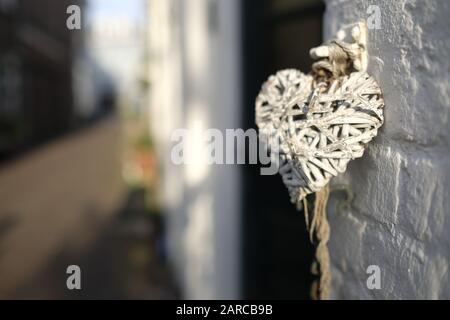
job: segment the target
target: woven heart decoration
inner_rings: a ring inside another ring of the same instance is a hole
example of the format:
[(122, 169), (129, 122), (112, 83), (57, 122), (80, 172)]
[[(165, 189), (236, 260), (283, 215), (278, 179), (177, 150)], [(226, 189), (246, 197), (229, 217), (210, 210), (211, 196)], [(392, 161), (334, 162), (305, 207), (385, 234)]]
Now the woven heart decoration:
[(377, 133), (378, 128), (383, 124), (383, 111), (384, 103), (380, 88), (374, 79), (365, 72), (355, 72), (335, 78), (327, 82), (319, 82), (310, 74), (306, 75), (296, 69), (288, 69), (277, 72), (265, 82), (256, 100), (256, 122), (262, 136), (267, 139), (269, 151), (279, 151), (280, 167), (279, 171), (288, 190), (293, 203), (298, 203), (308, 194), (318, 191), (328, 184), (331, 178), (345, 171), (349, 161), (362, 156), (366, 145)]
[[(327, 217), (327, 203), (329, 195), (328, 184), (331, 178), (345, 171), (350, 160), (361, 157), (367, 144), (377, 135), (378, 128), (383, 124), (383, 113), (384, 103), (380, 88), (374, 79), (365, 72), (368, 66), (367, 39), (367, 27), (364, 21), (343, 27), (338, 34), (338, 38), (310, 50), (311, 57), (317, 60), (312, 66), (312, 72), (306, 75), (295, 69), (282, 70), (273, 75), (264, 83), (256, 101), (256, 123), (259, 128), (260, 137), (271, 154), (272, 161), (279, 159), (279, 171), (293, 201), (304, 213), (306, 227), (309, 233), (311, 242), (316, 246), (316, 250), (311, 272), (319, 277), (313, 281), (311, 288), (311, 298), (316, 299), (325, 299), (329, 297), (332, 276), (330, 270), (330, 257), (327, 245), (330, 235), (330, 228)], [(308, 203), (306, 196), (311, 193), (315, 193), (312, 216), (309, 214)], [(343, 41), (351, 34), (351, 42)]]

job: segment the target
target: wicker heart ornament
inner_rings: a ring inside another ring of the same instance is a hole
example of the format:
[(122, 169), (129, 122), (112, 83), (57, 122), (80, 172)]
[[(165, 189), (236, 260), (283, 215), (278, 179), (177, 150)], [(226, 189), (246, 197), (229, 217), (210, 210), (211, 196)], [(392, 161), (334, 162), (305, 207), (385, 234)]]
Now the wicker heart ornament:
[[(310, 50), (310, 56), (317, 61), (313, 63), (311, 72), (306, 74), (294, 69), (282, 70), (273, 75), (264, 83), (260, 92), (256, 99), (256, 123), (259, 129), (261, 140), (270, 152), (272, 161), (278, 160), (278, 167), (284, 183), (287, 187), (292, 201), (304, 213), (306, 229), (316, 250), (311, 269), (312, 274), (318, 276), (311, 285), (311, 298), (316, 299), (325, 299), (329, 297), (331, 284), (330, 257), (327, 246), (331, 230), (327, 217), (327, 203), (330, 192), (328, 185), (331, 178), (345, 171), (350, 160), (361, 157), (367, 144), (377, 135), (377, 131), (383, 123), (383, 114), (384, 102), (380, 88), (374, 79), (366, 73), (369, 59), (367, 50), (368, 28), (363, 20), (342, 28), (337, 34), (337, 38)], [(310, 216), (307, 194), (315, 193), (313, 208)]]
[(261, 134), (269, 140), (268, 147), (270, 151), (279, 150), (280, 167), (279, 171), (291, 197), (292, 202), (297, 203), (308, 194), (319, 191), (336, 175), (345, 171), (349, 161), (362, 156), (366, 145), (377, 133), (378, 128), (382, 125), (384, 103), (380, 88), (374, 79), (365, 72), (355, 72), (335, 78), (328, 82), (319, 82), (310, 74), (306, 75), (296, 69), (287, 69), (278, 72), (265, 82), (256, 100), (256, 122)]

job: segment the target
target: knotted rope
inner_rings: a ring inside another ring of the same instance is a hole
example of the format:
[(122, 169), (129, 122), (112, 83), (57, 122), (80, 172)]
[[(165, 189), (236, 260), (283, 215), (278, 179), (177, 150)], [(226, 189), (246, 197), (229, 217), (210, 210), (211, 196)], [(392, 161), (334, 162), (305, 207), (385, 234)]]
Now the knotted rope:
[(322, 80), (324, 79), (328, 81), (350, 73), (356, 71), (354, 67), (353, 63), (361, 53), (361, 48), (357, 45), (338, 40), (333, 40), (326, 44), (329, 54), (326, 58), (313, 63), (312, 68), (315, 77)]
[[(328, 184), (320, 190), (315, 193), (315, 200), (312, 220), (310, 223), (307, 201), (305, 196), (301, 199), (304, 209), (305, 219), (311, 242), (316, 245), (315, 258), (311, 267), (311, 273), (319, 277), (313, 283), (311, 287), (311, 297), (316, 300), (323, 300), (329, 298), (331, 279), (329, 251), (327, 245), (330, 235), (330, 228), (327, 217), (327, 204), (329, 196), (329, 188)], [(353, 45), (338, 40), (334, 40), (327, 44), (329, 56), (314, 63), (312, 67), (312, 71), (317, 88), (324, 87), (324, 83), (329, 83), (343, 75), (348, 74), (354, 70), (353, 62), (357, 57), (359, 53), (358, 48)], [(299, 206), (300, 200), (296, 205)]]
[(323, 189), (317, 192), (315, 201), (313, 221), (311, 222), (310, 235), (312, 243), (316, 243), (316, 247), (315, 260), (312, 265), (311, 270), (312, 273), (320, 278), (313, 282), (311, 289), (311, 295), (313, 299), (328, 299), (331, 280), (329, 253), (327, 245), (330, 234), (330, 229), (328, 221), (326, 208), (329, 195), (329, 188), (327, 184)]

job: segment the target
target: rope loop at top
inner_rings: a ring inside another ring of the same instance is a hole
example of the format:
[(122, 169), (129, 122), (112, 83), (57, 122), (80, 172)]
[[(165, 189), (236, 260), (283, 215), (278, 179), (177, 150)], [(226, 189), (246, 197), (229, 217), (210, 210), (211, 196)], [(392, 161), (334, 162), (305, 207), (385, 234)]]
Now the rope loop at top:
[(355, 67), (355, 62), (360, 55), (363, 49), (357, 44), (352, 44), (339, 40), (333, 40), (323, 46), (327, 46), (328, 52), (327, 57), (326, 57), (312, 64), (312, 68), (313, 74), (317, 82), (323, 81), (328, 82), (341, 76), (350, 74), (350, 73), (358, 70)]

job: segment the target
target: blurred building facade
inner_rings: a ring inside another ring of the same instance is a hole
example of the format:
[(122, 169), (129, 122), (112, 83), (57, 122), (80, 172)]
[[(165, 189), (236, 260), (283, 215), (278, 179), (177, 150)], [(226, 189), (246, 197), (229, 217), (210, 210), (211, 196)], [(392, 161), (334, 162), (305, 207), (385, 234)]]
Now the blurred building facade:
[[(66, 22), (69, 16), (66, 9), (71, 5), (80, 5), (82, 26), (87, 3), (83, 0), (0, 0), (0, 153), (2, 162), (0, 168), (0, 298), (61, 298), (61, 292), (65, 292), (65, 268), (93, 242), (107, 219), (116, 214), (124, 196), (124, 189), (120, 174), (120, 152), (119, 147), (120, 133), (117, 119), (111, 117), (97, 126), (76, 132), (72, 129), (81, 129), (90, 119), (81, 117), (79, 100), (74, 98), (84, 89), (76, 90), (77, 83), (85, 82), (89, 74), (83, 74), (74, 81), (74, 65), (85, 45), (85, 30), (68, 30)], [(91, 92), (87, 93), (98, 97), (91, 110), (103, 107), (110, 110), (114, 102), (105, 98), (112, 95), (94, 84)], [(91, 61), (89, 67), (95, 66), (95, 61)]]
[(1, 0), (0, 5), (0, 53), (0, 119), (1, 123), (0, 146), (0, 152), (5, 153), (49, 138), (65, 131), (72, 126), (73, 116), (72, 75), (71, 71), (74, 48), (83, 45), (82, 33), (78, 31), (71, 31), (66, 28), (66, 8), (72, 4), (83, 6), (84, 0), (71, 1), (67, 0), (58, 1), (46, 0), (41, 1), (23, 0)]
[(201, 163), (203, 147), (200, 141), (195, 141), (187, 148), (201, 159), (193, 165), (175, 166), (170, 158), (172, 145), (171, 136), (175, 129), (182, 128), (201, 131), (211, 127), (220, 129), (241, 127), (241, 107), (241, 55), (240, 2), (236, 0), (172, 0), (168, 1), (148, 0), (150, 59), (149, 63), (150, 85), (150, 120), (153, 134), (156, 140), (164, 177), (163, 201), (167, 213), (168, 231), (167, 242), (169, 257), (185, 298), (237, 298), (241, 295), (240, 280), (240, 217), (241, 213), (240, 184), (239, 166), (210, 166)]
[(86, 25), (87, 31), (85, 39), (85, 50), (81, 51), (79, 62), (86, 69), (85, 73), (90, 73), (90, 77), (85, 77), (80, 74), (82, 81), (86, 82), (86, 78), (89, 78), (96, 83), (98, 87), (103, 87), (106, 91), (110, 86), (119, 96), (121, 105), (126, 105), (132, 109), (141, 108), (144, 103), (141, 99), (143, 95), (142, 84), (147, 78), (144, 65), (146, 54), (145, 19), (147, 13), (143, 10), (145, 1), (137, 0), (128, 1), (126, 4), (121, 1), (90, 0), (89, 9), (86, 19)]

